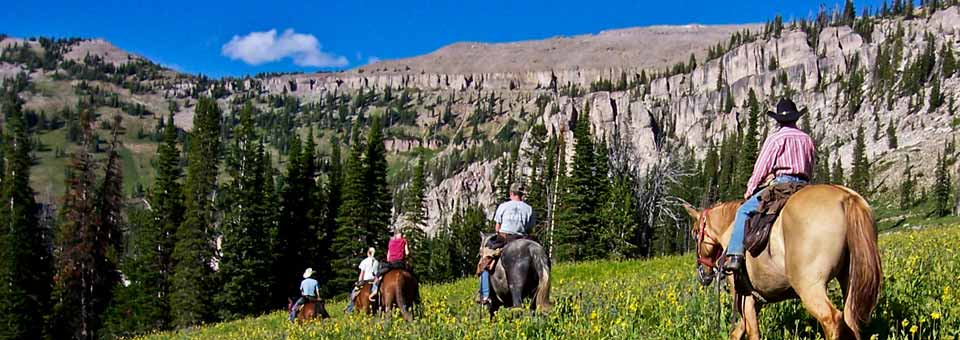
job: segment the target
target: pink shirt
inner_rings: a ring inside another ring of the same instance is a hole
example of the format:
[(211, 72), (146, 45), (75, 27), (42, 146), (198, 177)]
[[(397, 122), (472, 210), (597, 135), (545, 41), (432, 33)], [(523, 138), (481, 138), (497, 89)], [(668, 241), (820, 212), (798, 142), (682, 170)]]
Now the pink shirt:
[(813, 173), (815, 149), (813, 139), (804, 132), (792, 126), (784, 126), (768, 137), (764, 143), (754, 168), (753, 173), (749, 181), (745, 197), (749, 197), (769, 174), (776, 176), (785, 175), (792, 175), (809, 180)]
[(388, 244), (388, 251), (387, 262), (393, 262), (400, 261), (404, 260), (405, 254), (405, 250), (407, 243), (406, 239), (402, 238), (391, 238)]

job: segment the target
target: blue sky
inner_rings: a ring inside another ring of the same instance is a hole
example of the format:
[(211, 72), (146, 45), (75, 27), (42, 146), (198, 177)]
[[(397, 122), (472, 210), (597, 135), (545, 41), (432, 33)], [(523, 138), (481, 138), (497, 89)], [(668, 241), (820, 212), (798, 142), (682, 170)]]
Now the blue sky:
[[(218, 3), (200, 0), (186, 1), (111, 1), (12, 0), (0, 14), (0, 32), (17, 37), (40, 36), (105, 38), (121, 48), (182, 71), (213, 76), (240, 75), (274, 71), (315, 71), (358, 67), (376, 59), (392, 59), (425, 54), (456, 41), (502, 42), (599, 32), (606, 29), (664, 24), (717, 24), (762, 22), (779, 13), (786, 18), (811, 16), (821, 4), (830, 9), (842, 1), (683, 1), (518, 1), (496, 0), (470, 2), (458, 1), (280, 1), (253, 1), (241, 0)], [(881, 0), (856, 1), (858, 13), (866, 5), (877, 7)]]

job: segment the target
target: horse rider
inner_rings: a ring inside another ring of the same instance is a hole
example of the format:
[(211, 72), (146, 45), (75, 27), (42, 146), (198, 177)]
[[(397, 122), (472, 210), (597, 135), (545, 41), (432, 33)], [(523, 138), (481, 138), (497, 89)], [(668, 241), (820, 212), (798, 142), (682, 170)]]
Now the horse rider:
[[(387, 263), (383, 266), (381, 266), (375, 280), (375, 285), (379, 286), (382, 276), (391, 270), (400, 268), (407, 269), (407, 265), (405, 259), (409, 254), (409, 249), (407, 240), (404, 237), (399, 226), (395, 230), (394, 234), (388, 242), (388, 246), (386, 260)], [(375, 298), (378, 293), (378, 290), (374, 290), (370, 296), (370, 301), (375, 301)]]
[(361, 262), (358, 267), (359, 271), (358, 279), (358, 283), (354, 288), (350, 296), (349, 303), (346, 309), (346, 312), (352, 312), (354, 308), (354, 300), (359, 291), (359, 290), (363, 283), (368, 282), (372, 282), (371, 293), (378, 291), (377, 290), (377, 283), (375, 280), (375, 276), (379, 269), (379, 263), (374, 256), (375, 254), (375, 248), (371, 247), (367, 249), (367, 257), (363, 260)]
[(493, 259), (499, 256), (499, 250), (511, 241), (522, 238), (535, 226), (536, 221), (532, 207), (523, 201), (525, 189), (521, 183), (513, 183), (510, 187), (509, 194), (510, 200), (499, 205), (494, 216), (496, 237), (491, 240), (482, 251), (480, 263), (478, 267), (480, 278), (480, 295), (477, 303), (484, 304), (490, 304), (490, 269)]
[(756, 212), (760, 203), (759, 198), (764, 189), (772, 184), (791, 183), (807, 183), (813, 174), (815, 149), (814, 143), (811, 137), (797, 127), (796, 123), (806, 110), (798, 111), (794, 102), (787, 98), (781, 98), (776, 107), (776, 112), (767, 111), (767, 115), (777, 121), (779, 129), (765, 140), (758, 157), (744, 196), (745, 200), (737, 211), (734, 221), (734, 227), (728, 247), (723, 268), (725, 272), (738, 272), (744, 268), (744, 242), (745, 226), (750, 216)]
[(293, 305), (289, 313), (289, 319), (291, 322), (295, 320), (297, 311), (300, 306), (309, 301), (317, 301), (319, 298), (319, 288), (318, 281), (312, 278), (314, 272), (311, 268), (307, 268), (303, 275), (303, 279), (300, 285), (300, 290), (301, 296)]

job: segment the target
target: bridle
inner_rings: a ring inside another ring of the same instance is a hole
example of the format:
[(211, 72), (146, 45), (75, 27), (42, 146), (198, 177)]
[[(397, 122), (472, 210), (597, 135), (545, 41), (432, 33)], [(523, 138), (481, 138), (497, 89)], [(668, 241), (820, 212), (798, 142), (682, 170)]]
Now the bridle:
[[(709, 219), (709, 214), (712, 208), (706, 208), (702, 213), (700, 217), (697, 238), (697, 245), (696, 250), (698, 267), (697, 265), (698, 277), (703, 285), (707, 285), (712, 281), (715, 275), (719, 270), (717, 262), (722, 252), (722, 250), (717, 239), (709, 234), (707, 228), (707, 223)], [(704, 240), (709, 238), (717, 245), (711, 253), (706, 256), (702, 255), (701, 248)], [(705, 268), (710, 269), (708, 273)]]

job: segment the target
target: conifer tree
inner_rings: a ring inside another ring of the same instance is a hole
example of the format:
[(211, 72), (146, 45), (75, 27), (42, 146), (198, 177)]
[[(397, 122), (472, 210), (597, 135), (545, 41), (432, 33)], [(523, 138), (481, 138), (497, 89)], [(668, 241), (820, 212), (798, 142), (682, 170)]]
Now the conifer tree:
[(330, 137), (331, 152), (328, 164), (327, 179), (327, 184), (325, 189), (326, 199), (324, 203), (324, 220), (321, 226), (321, 232), (320, 239), (317, 245), (317, 252), (320, 256), (318, 266), (324, 275), (319, 280), (323, 286), (323, 291), (327, 293), (332, 291), (328, 284), (333, 273), (331, 263), (333, 259), (333, 255), (331, 246), (337, 230), (337, 223), (338, 211), (341, 203), (343, 182), (343, 165), (341, 161), (341, 153), (340, 142), (336, 135)]
[(528, 141), (528, 147), (524, 152), (524, 158), (528, 160), (528, 166), (530, 170), (529, 176), (526, 178), (527, 190), (525, 201), (530, 204), (539, 223), (544, 223), (546, 215), (549, 176), (546, 169), (553, 160), (550, 155), (546, 155), (548, 159), (544, 158), (544, 153), (547, 152), (546, 129), (543, 124), (536, 124), (531, 128)]
[(232, 179), (226, 193), (231, 201), (222, 226), (221, 256), (218, 274), (223, 284), (215, 298), (220, 319), (228, 320), (266, 311), (270, 303), (272, 254), (269, 237), (273, 232), (270, 228), (270, 222), (265, 219), (263, 193), (274, 188), (266, 186), (265, 169), (263, 161), (263, 147), (255, 130), (252, 105), (248, 103), (240, 110), (239, 123), (234, 130), (234, 140), (227, 159), (227, 170)]
[(426, 192), (425, 169), (425, 156), (423, 150), (419, 150), (418, 155), (418, 159), (414, 171), (408, 197), (404, 204), (407, 204), (406, 213), (407, 224), (403, 231), (404, 235), (408, 240), (408, 245), (411, 252), (409, 261), (413, 266), (415, 270), (418, 269), (422, 271), (430, 272), (429, 265), (430, 264), (433, 250), (430, 244), (424, 229), (426, 226), (426, 213), (425, 198)]
[(892, 117), (887, 126), (886, 131), (888, 146), (891, 149), (896, 149), (898, 146), (898, 141), (896, 133), (897, 133), (896, 124)]
[(953, 51), (952, 47), (945, 43), (942, 46), (940, 54), (942, 59), (941, 67), (942, 66), (941, 72), (944, 78), (951, 78), (956, 73), (957, 69), (957, 61)]
[(188, 163), (184, 188), (184, 219), (175, 233), (176, 242), (172, 256), (174, 267), (171, 286), (170, 301), (172, 324), (176, 327), (185, 327), (211, 320), (211, 298), (214, 294), (213, 271), (210, 265), (214, 255), (213, 230), (215, 219), (212, 209), (212, 198), (216, 190), (220, 156), (221, 111), (213, 99), (203, 97), (197, 102), (193, 130), (190, 135), (187, 159)]
[(745, 190), (748, 181), (752, 174), (754, 166), (758, 157), (759, 150), (757, 136), (759, 134), (758, 123), (761, 108), (755, 93), (751, 87), (748, 96), (747, 104), (749, 111), (747, 129), (742, 134), (740, 151), (737, 163), (738, 167), (734, 182), (733, 187), (741, 190)]
[(312, 208), (309, 193), (314, 181), (307, 173), (306, 161), (299, 137), (295, 135), (290, 143), (288, 151), (286, 174), (281, 195), (282, 199), (282, 218), (278, 227), (275, 243), (277, 257), (274, 269), (274, 275), (277, 280), (276, 289), (286, 297), (299, 297), (299, 283), (301, 279), (300, 275), (306, 268), (314, 266), (311, 262), (313, 254), (307, 249), (306, 245), (316, 242), (316, 234), (311, 235), (312, 221), (308, 221), (308, 211)]
[(936, 172), (936, 178), (932, 192), (934, 203), (934, 214), (939, 217), (943, 217), (949, 215), (951, 211), (950, 207), (951, 183), (951, 179), (947, 167), (947, 154), (942, 154), (938, 156)]
[(364, 191), (368, 221), (366, 225), (365, 234), (366, 243), (378, 249), (385, 249), (390, 236), (389, 231), (392, 201), (391, 192), (387, 180), (387, 164), (381, 116), (374, 116), (368, 133), (363, 160), (363, 171)]
[(872, 188), (871, 187), (869, 163), (866, 153), (866, 148), (864, 138), (864, 130), (862, 126), (858, 128), (853, 151), (853, 160), (850, 178), (850, 188), (865, 196), (869, 194)]
[(590, 132), (589, 111), (589, 105), (584, 110), (582, 116), (578, 117), (574, 134), (576, 140), (572, 172), (566, 180), (566, 189), (563, 199), (563, 222), (558, 224), (556, 235), (556, 250), (557, 258), (563, 260), (578, 260), (596, 258), (601, 250), (594, 247), (596, 243), (595, 234), (589, 232), (597, 229), (597, 220), (596, 211), (598, 200), (596, 193), (596, 157), (593, 139)]
[(907, 210), (913, 206), (914, 186), (916, 185), (912, 171), (912, 166), (908, 155), (905, 160), (906, 167), (905, 165), (899, 189), (899, 208), (902, 210)]
[(367, 209), (363, 171), (362, 154), (364, 149), (360, 134), (359, 120), (354, 123), (351, 139), (351, 147), (350, 152), (343, 167), (343, 180), (341, 202), (338, 208), (336, 222), (336, 231), (332, 240), (331, 250), (334, 257), (331, 261), (332, 271), (332, 276), (329, 287), (333, 291), (347, 291), (357, 277), (356, 267), (365, 252), (366, 248), (373, 245), (366, 243), (367, 217)]
[(846, 185), (845, 177), (841, 163), (841, 159), (839, 153), (838, 154), (831, 173), (831, 184)]
[(44, 333), (44, 317), (49, 309), (52, 271), (52, 256), (48, 249), (49, 236), (39, 223), (37, 216), (38, 208), (29, 184), (31, 159), (30, 154), (31, 146), (29, 133), (21, 108), (21, 102), (14, 91), (3, 89), (4, 98), (0, 99), (0, 106), (5, 117), (7, 133), (3, 140), (0, 178), (4, 179), (0, 185), (0, 200), (4, 203), (0, 208), (0, 280), (0, 333), (0, 339), (20, 339), (41, 338)]
[(166, 327), (170, 320), (169, 295), (172, 261), (171, 256), (175, 242), (174, 235), (183, 215), (182, 189), (178, 181), (181, 176), (180, 155), (177, 145), (177, 130), (171, 114), (163, 128), (163, 143), (158, 147), (157, 176), (148, 201), (151, 210), (134, 210), (129, 212), (128, 217), (130, 224), (126, 242), (126, 247), (120, 268), (129, 282), (128, 286), (118, 286), (114, 293), (114, 302), (108, 314), (105, 327), (108, 336), (128, 336)]
[(57, 264), (57, 278), (55, 292), (56, 303), (53, 314), (53, 335), (57, 338), (93, 339), (98, 337), (103, 315), (110, 303), (114, 288), (120, 280), (117, 270), (117, 255), (120, 251), (120, 228), (119, 203), (121, 199), (119, 190), (122, 183), (118, 148), (119, 122), (114, 125), (113, 139), (107, 153), (104, 178), (98, 185), (95, 160), (89, 152), (94, 141), (91, 129), (91, 119), (85, 111), (80, 119), (83, 130), (83, 144), (73, 156), (67, 191), (62, 209), (63, 219), (56, 236)]
[(944, 100), (943, 96), (941, 92), (940, 81), (939, 76), (935, 74), (933, 77), (929, 99), (928, 112), (933, 112), (943, 104)]

